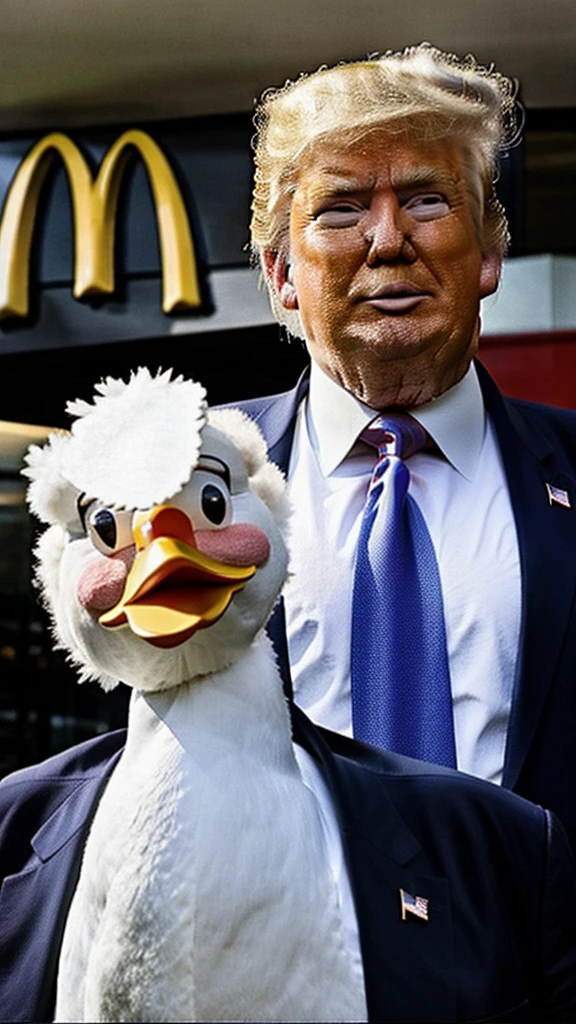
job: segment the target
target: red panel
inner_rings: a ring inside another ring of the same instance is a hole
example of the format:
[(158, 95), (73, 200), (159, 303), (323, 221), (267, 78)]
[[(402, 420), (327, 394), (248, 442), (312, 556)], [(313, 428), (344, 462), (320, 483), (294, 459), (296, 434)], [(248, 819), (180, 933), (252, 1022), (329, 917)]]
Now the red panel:
[(576, 330), (525, 334), (497, 335), (481, 338), (479, 354), (480, 361), (484, 364), (504, 394), (565, 408), (576, 409)]

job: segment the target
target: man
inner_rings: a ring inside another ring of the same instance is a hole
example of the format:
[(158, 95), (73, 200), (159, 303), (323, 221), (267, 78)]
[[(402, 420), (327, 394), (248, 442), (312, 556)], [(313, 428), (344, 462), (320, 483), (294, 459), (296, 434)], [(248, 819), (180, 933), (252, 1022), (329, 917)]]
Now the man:
[[(480, 245), (482, 185), (463, 150), (448, 138), (444, 113), (424, 140), (415, 141), (411, 131), (382, 129), (378, 97), (376, 125), (355, 129), (335, 146), (321, 129), (305, 146), (290, 117), (288, 134), (300, 152), (282, 155), (263, 215), (257, 200), (268, 187), (259, 149), (254, 233), (278, 304), (290, 315), (299, 312), (314, 361), (310, 404), (299, 405), (303, 392), (251, 405), (268, 434), (272, 455), (286, 464), (293, 436), (292, 487), (296, 503), (294, 537), (308, 524), (312, 531), (295, 560), (297, 576), (287, 595), (290, 651), (296, 669), (296, 694), (319, 720), (326, 706), (332, 724), (349, 732), (348, 627), (354, 532), (352, 520), (360, 515), (374, 458), (353, 444), (376, 409), (401, 403), (411, 408), (468, 381), (460, 406), (478, 402), (474, 376), (466, 373), (476, 343), (478, 298), (496, 286), (500, 259), (492, 244)], [(349, 923), (361, 956), (369, 1020), (572, 1020), (576, 1014), (576, 892), (574, 867), (563, 832), (553, 815), (481, 780), (360, 744), (345, 736), (319, 730), (293, 705), (293, 736), (315, 763), (317, 797), (331, 808), (327, 826), (330, 846), (343, 854), (334, 871), (350, 883)], [(0, 785), (0, 916), (0, 1002), (5, 1020), (52, 1020), (56, 965), (87, 832), (100, 795), (117, 762), (124, 736), (114, 734), (86, 743), (40, 766), (14, 774)], [(307, 448), (306, 430), (317, 430), (315, 395), (325, 387), (323, 407), (337, 433), (341, 422), (356, 421), (352, 436), (337, 442), (352, 454), (330, 491), (310, 471), (316, 448)], [(341, 520), (333, 535), (347, 538), (343, 554), (330, 542), (332, 522), (319, 521), (323, 553), (317, 560), (318, 535), (315, 516), (335, 505)], [(482, 98), (488, 85), (463, 81), (440, 66), (456, 103), (461, 92)], [(441, 480), (447, 473), (431, 418), (426, 416), (426, 443), (438, 446), (412, 460), (432, 458)], [(505, 583), (514, 593), (514, 548), (503, 544), (499, 533)], [(346, 107), (356, 118), (357, 100), (345, 102), (347, 85), (327, 102), (337, 120)], [(313, 101), (304, 103), (300, 120), (315, 133)], [(431, 52), (416, 53), (417, 78), (429, 70)], [(504, 583), (482, 589), (479, 604), (496, 599)], [(311, 618), (305, 606), (307, 588), (322, 600)], [(489, 503), (507, 491), (500, 477), (489, 493)], [(382, 225), (398, 237), (389, 252)], [(333, 577), (334, 550), (342, 560), (342, 570)], [(474, 125), (485, 120), (485, 106), (479, 102)], [(476, 204), (469, 202), (467, 184), (475, 181)], [(269, 220), (272, 234), (263, 242), (259, 231)], [(282, 147), (269, 138), (269, 150), (282, 154)], [(348, 516), (349, 489), (357, 511)], [(338, 587), (348, 591), (338, 608)], [(320, 654), (314, 662), (316, 636), (320, 637)], [(329, 633), (321, 636), (324, 613)], [(486, 444), (481, 428), (477, 448)], [(496, 752), (490, 771), (498, 772)], [(489, 465), (499, 467), (497, 451)]]
[[(366, 497), (377, 453), (358, 439), (377, 412), (407, 411), (424, 427), (427, 447), (407, 460), (410, 493), (424, 518), (437, 560), (451, 693), (456, 766), (502, 785), (557, 811), (576, 845), (576, 803), (573, 798), (576, 646), (574, 548), (576, 544), (576, 414), (503, 399), (483, 368), (473, 362), (479, 335), (479, 302), (497, 288), (507, 237), (507, 224), (494, 192), (499, 152), (516, 139), (513, 83), (468, 59), (461, 63), (425, 44), (402, 53), (322, 70), (266, 96), (257, 115), (256, 171), (252, 234), (279, 320), (307, 342), (312, 370), (293, 393), (243, 404), (267, 435), (271, 457), (288, 472), (294, 508), (291, 582), (273, 627), (278, 649), (290, 663), (295, 701), (320, 725), (377, 742), (369, 732), (353, 729), (350, 650), (354, 643), (354, 605), (361, 611), (367, 599), (354, 579)], [(391, 678), (371, 708), (392, 703), (398, 671), (382, 669)], [(388, 615), (375, 606), (373, 629), (381, 629)], [(423, 756), (420, 750), (399, 746), (391, 748)]]

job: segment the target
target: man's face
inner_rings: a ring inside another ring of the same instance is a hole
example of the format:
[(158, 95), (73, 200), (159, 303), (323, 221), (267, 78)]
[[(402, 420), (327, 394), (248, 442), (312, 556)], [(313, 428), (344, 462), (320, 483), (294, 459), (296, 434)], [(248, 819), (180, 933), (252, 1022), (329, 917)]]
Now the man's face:
[(321, 369), (373, 408), (395, 405), (418, 405), (440, 394), (462, 378), (477, 347), (479, 300), (497, 289), (501, 260), (495, 252), (483, 255), (472, 219), (460, 148), (446, 139), (417, 144), (406, 136), (374, 131), (355, 145), (339, 149), (326, 145), (316, 148), (301, 175), (293, 199), (290, 221), (290, 270), (278, 256), (268, 264), (285, 308), (298, 308), (310, 353)]

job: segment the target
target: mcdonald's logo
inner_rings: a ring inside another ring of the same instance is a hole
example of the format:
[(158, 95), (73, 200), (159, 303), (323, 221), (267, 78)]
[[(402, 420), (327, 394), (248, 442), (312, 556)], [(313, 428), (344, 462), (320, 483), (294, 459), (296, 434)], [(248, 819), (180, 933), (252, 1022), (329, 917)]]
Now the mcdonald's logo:
[(142, 130), (130, 130), (120, 135), (104, 156), (95, 180), (85, 159), (77, 145), (65, 135), (57, 132), (48, 134), (33, 147), (19, 166), (7, 194), (0, 226), (0, 318), (26, 317), (29, 309), (29, 279), (31, 246), (40, 193), (47, 173), (56, 155), (60, 156), (68, 177), (73, 205), (75, 256), (73, 296), (78, 299), (94, 295), (111, 295), (114, 291), (114, 245), (118, 198), (121, 182), (132, 150), (136, 150), (145, 165), (155, 206), (160, 244), (163, 281), (162, 311), (170, 313), (199, 307), (201, 299), (194, 247), (187, 212), (172, 169), (157, 143)]

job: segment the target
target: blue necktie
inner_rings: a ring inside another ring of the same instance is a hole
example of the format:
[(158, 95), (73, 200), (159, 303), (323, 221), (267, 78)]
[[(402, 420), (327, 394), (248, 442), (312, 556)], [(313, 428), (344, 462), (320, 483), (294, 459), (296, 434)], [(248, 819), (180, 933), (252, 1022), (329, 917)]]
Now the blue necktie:
[(371, 480), (358, 543), (353, 592), (351, 666), (353, 736), (383, 748), (434, 763), (456, 767), (456, 760), (450, 679), (440, 577), (432, 542), (420, 509), (408, 493), (410, 474), (403, 460), (425, 445), (427, 434), (417, 421), (405, 414), (377, 417), (361, 435), (362, 440), (378, 449), (378, 460)]

